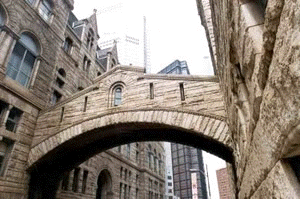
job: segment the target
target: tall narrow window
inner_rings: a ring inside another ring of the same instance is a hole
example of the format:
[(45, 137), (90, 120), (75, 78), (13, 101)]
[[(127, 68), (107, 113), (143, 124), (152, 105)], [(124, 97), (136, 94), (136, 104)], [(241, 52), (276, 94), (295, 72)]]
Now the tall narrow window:
[(0, 176), (3, 176), (6, 166), (8, 161), (9, 155), (11, 151), (13, 143), (14, 142), (1, 136), (0, 145)]
[(179, 83), (180, 89), (181, 102), (182, 101), (186, 100), (185, 99), (184, 87), (183, 83)]
[(83, 112), (86, 112), (87, 106), (88, 96), (85, 97), (84, 105)]
[(117, 106), (121, 104), (122, 100), (122, 89), (119, 87), (117, 87), (114, 92), (114, 106)]
[(119, 195), (119, 199), (122, 199), (122, 192), (123, 186), (121, 182), (120, 184), (120, 188), (119, 193), (120, 191)]
[(154, 88), (153, 83), (150, 83), (150, 99), (154, 99)]
[(4, 9), (5, 8), (2, 8), (1, 4), (0, 7), (0, 27), (4, 25), (6, 20), (6, 15)]
[(62, 107), (61, 112), (60, 122), (64, 121), (63, 120), (64, 114), (64, 107)]
[(80, 168), (76, 168), (74, 169), (73, 182), (72, 187), (72, 191), (77, 192), (78, 190), (78, 186), (79, 178)]
[(51, 1), (49, 0), (43, 0), (41, 2), (40, 1), (39, 12), (43, 19), (47, 21), (49, 20), (52, 14), (52, 8), (53, 6)]
[(32, 37), (25, 33), (23, 33), (20, 38), (20, 39), (16, 44), (13, 50), (12, 55), (8, 64), (7, 68), (6, 75), (15, 80), (19, 82), (21, 85), (26, 86), (28, 85), (36, 59), (39, 53), (39, 49), (38, 45)]
[(6, 123), (6, 130), (13, 132), (16, 132), (17, 127), (20, 119), (23, 112), (20, 110), (14, 107), (10, 110)]
[(70, 38), (66, 38), (64, 42), (63, 48), (65, 52), (70, 53), (71, 52), (72, 44), (73, 43), (71, 39)]
[(85, 193), (86, 192), (86, 188), (88, 175), (88, 171), (86, 170), (85, 169), (83, 174), (82, 189), (82, 193)]
[(89, 29), (87, 38), (87, 42), (86, 45), (87, 49), (92, 49), (94, 44), (94, 33), (92, 29)]
[(0, 125), (3, 121), (5, 113), (8, 108), (8, 104), (0, 100)]
[(127, 144), (127, 152), (126, 157), (129, 159), (130, 158), (131, 146), (130, 144)]
[(66, 190), (68, 190), (69, 182), (69, 178), (70, 172), (65, 172), (63, 176), (63, 178), (61, 186), (62, 190), (68, 191)]

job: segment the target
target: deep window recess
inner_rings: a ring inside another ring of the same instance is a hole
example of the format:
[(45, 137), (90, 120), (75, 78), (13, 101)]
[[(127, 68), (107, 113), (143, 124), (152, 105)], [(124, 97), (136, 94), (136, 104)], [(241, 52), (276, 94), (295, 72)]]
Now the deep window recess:
[(83, 174), (82, 189), (82, 193), (85, 193), (86, 192), (86, 188), (88, 175), (88, 171), (86, 170), (85, 169)]
[(60, 78), (58, 76), (56, 80), (56, 84), (59, 88), (63, 88), (65, 82)]
[(127, 152), (126, 156), (129, 160), (130, 157), (131, 145), (129, 144), (127, 144)]
[(10, 110), (6, 123), (6, 130), (13, 132), (16, 132), (17, 127), (20, 120), (21, 116), (23, 112), (20, 110), (14, 107)]
[(5, 113), (6, 112), (8, 108), (8, 104), (0, 100), (0, 125), (1, 125), (4, 119)]
[(57, 91), (55, 89), (51, 98), (51, 104), (53, 105), (60, 101), (60, 100), (62, 97), (62, 95)]
[(78, 190), (78, 184), (79, 180), (80, 168), (75, 168), (74, 171), (73, 179), (72, 190), (73, 192), (77, 192)]
[(15, 80), (19, 82), (21, 85), (26, 86), (28, 85), (36, 59), (39, 53), (39, 49), (38, 45), (32, 37), (25, 33), (23, 33), (20, 38), (20, 39), (16, 44), (14, 48), (9, 62), (7, 68), (6, 75)]
[(264, 11), (265, 11), (265, 10), (267, 6), (268, 0), (259, 0), (259, 3), (262, 7)]
[(62, 190), (68, 191), (66, 190), (68, 190), (69, 182), (69, 178), (70, 172), (65, 172), (67, 173), (64, 173), (62, 182), (61, 186)]
[(153, 83), (150, 83), (150, 99), (154, 99), (154, 88)]
[(63, 120), (64, 114), (64, 107), (62, 107), (61, 112), (60, 122), (64, 121)]
[(118, 88), (115, 88), (114, 93), (114, 106), (117, 106), (121, 104), (122, 102), (122, 89), (120, 87), (116, 87)]
[(40, 1), (39, 12), (43, 19), (47, 21), (49, 20), (52, 14), (52, 2), (49, 0), (43, 0), (41, 2)]
[(87, 38), (87, 44), (86, 45), (87, 49), (92, 49), (93, 48), (94, 40), (94, 33), (92, 29), (89, 29), (88, 35)]
[(84, 105), (83, 112), (86, 112), (88, 99), (88, 96), (85, 97)]
[(186, 100), (185, 99), (184, 87), (183, 83), (179, 83), (180, 89), (181, 102), (182, 101)]
[(0, 4), (0, 27), (4, 25), (6, 20), (6, 15), (4, 10)]
[(70, 53), (71, 51), (72, 45), (73, 43), (71, 39), (70, 38), (66, 38), (64, 42), (63, 48), (65, 52)]
[(0, 176), (3, 176), (9, 157), (13, 145), (13, 141), (10, 140), (4, 137), (0, 136)]

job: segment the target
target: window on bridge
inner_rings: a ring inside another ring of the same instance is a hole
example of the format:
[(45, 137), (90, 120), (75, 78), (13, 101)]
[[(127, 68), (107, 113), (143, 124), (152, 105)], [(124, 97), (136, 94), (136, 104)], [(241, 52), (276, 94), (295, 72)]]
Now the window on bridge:
[(121, 104), (122, 100), (122, 88), (120, 87), (116, 87), (114, 91), (114, 106), (119, 106)]

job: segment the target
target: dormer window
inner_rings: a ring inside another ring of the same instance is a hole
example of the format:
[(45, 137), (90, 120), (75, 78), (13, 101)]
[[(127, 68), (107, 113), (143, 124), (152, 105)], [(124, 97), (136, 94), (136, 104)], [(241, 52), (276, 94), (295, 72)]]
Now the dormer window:
[(92, 49), (94, 44), (94, 33), (92, 29), (89, 29), (87, 39), (87, 44), (86, 45), (87, 49)]
[(51, 1), (49, 0), (43, 0), (40, 2), (39, 11), (40, 14), (44, 20), (49, 21), (50, 18), (52, 14), (52, 8), (53, 6)]

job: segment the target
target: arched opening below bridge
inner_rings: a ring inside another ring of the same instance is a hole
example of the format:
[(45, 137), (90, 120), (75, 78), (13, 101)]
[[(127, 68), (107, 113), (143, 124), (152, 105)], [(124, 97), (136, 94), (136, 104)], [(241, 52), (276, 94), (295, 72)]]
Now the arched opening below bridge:
[(101, 171), (98, 177), (97, 184), (96, 199), (112, 199), (113, 194), (111, 190), (112, 188), (112, 181), (111, 176), (108, 170), (105, 169)]
[(29, 199), (36, 199), (45, 198), (54, 199), (61, 179), (64, 173), (71, 170), (94, 155), (111, 148), (133, 142), (150, 141), (162, 141), (173, 142), (191, 146), (204, 150), (221, 158), (230, 163), (233, 162), (233, 158), (232, 149), (216, 139), (192, 130), (180, 128), (164, 124), (156, 124), (143, 122), (139, 123), (135, 122), (136, 123), (124, 123), (111, 125), (100, 128), (96, 128), (81, 134), (59, 145), (55, 148), (47, 153), (32, 165), (28, 170), (30, 172), (29, 195)]

